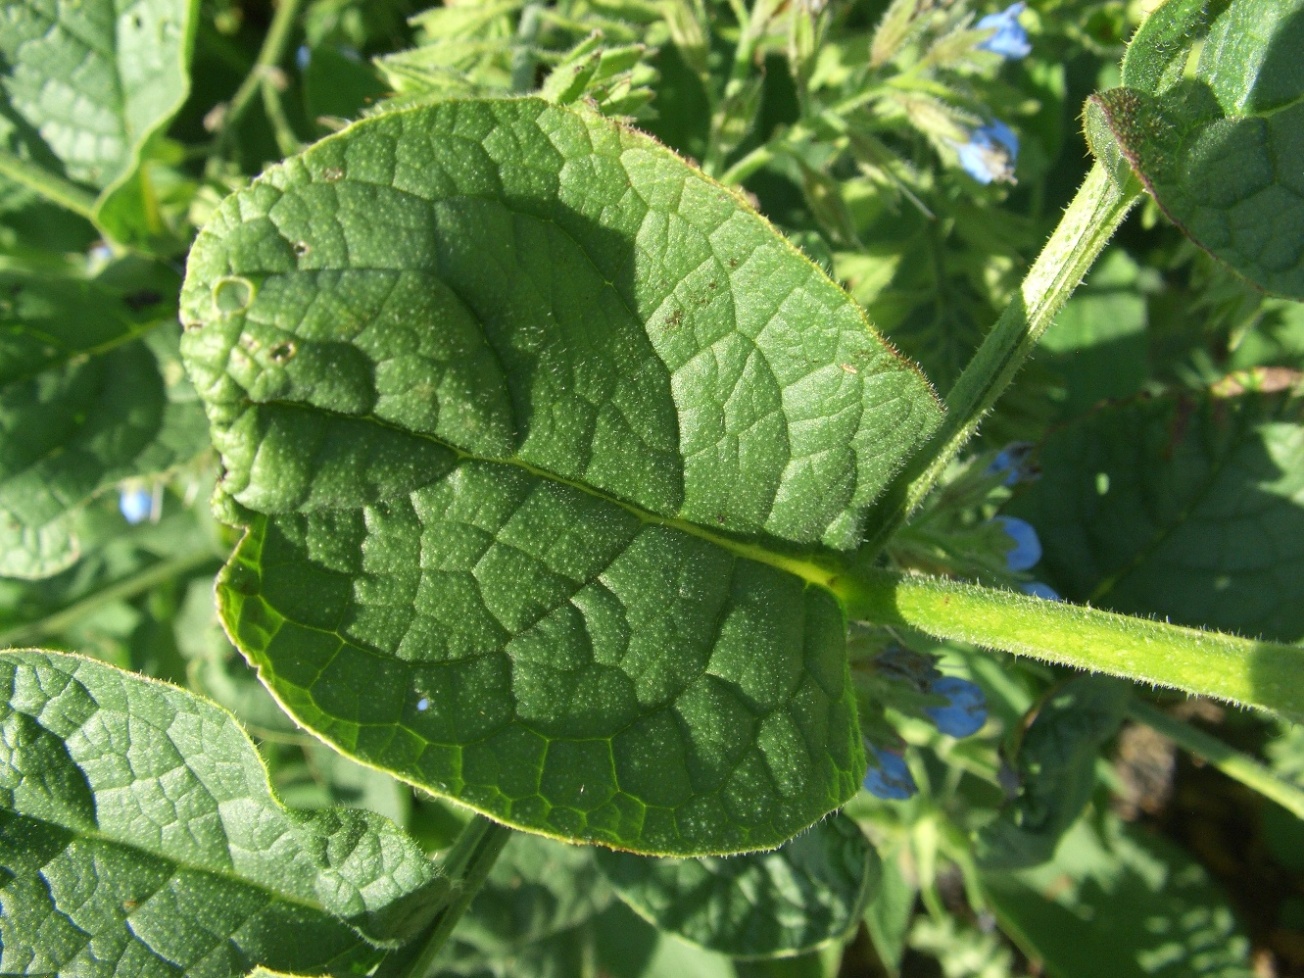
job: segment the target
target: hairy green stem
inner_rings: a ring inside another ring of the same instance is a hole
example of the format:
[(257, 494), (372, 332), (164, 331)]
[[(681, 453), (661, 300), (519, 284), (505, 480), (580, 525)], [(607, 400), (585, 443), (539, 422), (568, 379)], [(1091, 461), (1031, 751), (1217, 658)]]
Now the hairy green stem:
[(828, 583), (840, 597), (849, 617), (881, 625), (907, 627), (946, 640), (954, 640), (1092, 671), (1096, 671), (1277, 712), (1291, 719), (1304, 719), (1304, 648), (1211, 632), (937, 578), (919, 577), (863, 568)]
[(0, 631), (0, 648), (17, 647), (61, 632), (81, 618), (107, 603), (129, 599), (152, 589), (163, 582), (181, 577), (211, 563), (215, 573), (223, 559), (211, 549), (204, 550), (161, 561), (139, 572), (105, 587), (43, 618)]
[(285, 55), (303, 0), (279, 0), (266, 36), (254, 64), (222, 114), (216, 146), (224, 148), (253, 99), (260, 92), (263, 80), (270, 71), (278, 67)]
[(390, 955), (375, 972), (376, 978), (426, 978), (434, 973), (434, 962), (450, 935), (481, 888), (513, 830), (481, 815), (475, 815), (463, 830), (441, 863), (441, 868), (452, 883), (452, 890), (445, 904), (422, 939)]
[(89, 220), (93, 219), (96, 203), (96, 194), (55, 173), (4, 150), (0, 150), (0, 174), (34, 191), (46, 199)]
[(867, 560), (878, 554), (896, 530), (922, 502), (1026, 360), (1032, 355), (1041, 337), (1141, 195), (1136, 187), (1120, 184), (1102, 164), (1095, 163), (1014, 298), (946, 397), (947, 412), (940, 430), (896, 478), (868, 516), (862, 554)]
[(755, 69), (754, 62), (757, 47), (777, 6), (775, 0), (756, 0), (750, 12), (739, 10), (740, 32), (729, 74), (720, 97), (715, 105), (710, 122), (708, 142), (701, 168), (710, 176), (720, 177), (727, 149), (722, 141), (731, 110), (746, 87), (749, 77)]
[(1131, 719), (1150, 727), (1190, 753), (1204, 759), (1225, 774), (1261, 795), (1277, 803), (1299, 818), (1304, 819), (1304, 790), (1278, 777), (1265, 766), (1247, 755), (1230, 747), (1217, 738), (1143, 701), (1133, 700), (1127, 709)]

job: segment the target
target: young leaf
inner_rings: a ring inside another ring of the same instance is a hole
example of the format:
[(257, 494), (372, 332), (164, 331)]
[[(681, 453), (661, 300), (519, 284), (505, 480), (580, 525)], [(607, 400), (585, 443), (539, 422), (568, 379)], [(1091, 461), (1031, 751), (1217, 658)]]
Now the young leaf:
[(218, 585), (223, 617), (237, 642), (288, 710), (343, 751), (520, 828), (652, 853), (706, 854), (776, 846), (855, 793), (865, 766), (845, 657), (843, 614), (806, 553), (855, 546), (864, 509), (938, 420), (939, 409), (925, 381), (873, 332), (854, 303), (742, 202), (645, 136), (589, 112), (523, 99), (451, 102), (369, 118), (272, 170), (223, 205), (195, 244), (183, 293), (184, 357), (207, 407), (226, 470), (221, 511), (248, 531)]
[(175, 333), (160, 327), (156, 309), (137, 311), (139, 296), (122, 296), (93, 282), (62, 277), (0, 271), (0, 489), (0, 536), (7, 545), (0, 570), (11, 577), (42, 577), (57, 573), (75, 560), (80, 550), (75, 531), (76, 509), (95, 493), (125, 478), (159, 472), (195, 456), (208, 442), (203, 414), (179, 367)]
[(978, 833), (976, 849), (979, 864), (988, 869), (1014, 869), (1037, 865), (1053, 857), (1061, 838), (1086, 806), (1096, 782), (1095, 766), (1100, 747), (1114, 735), (1122, 721), (1130, 688), (1126, 683), (1100, 676), (1081, 674), (1062, 685), (1035, 709), (1035, 714), (1018, 747), (1016, 762), (1021, 784), (1017, 798)]
[(1304, 635), (1304, 401), (1291, 382), (1277, 392), (1254, 392), (1252, 387), (1275, 375), (1254, 372), (1232, 377), (1214, 394), (1139, 400), (1112, 405), (1052, 434), (1038, 452), (1042, 478), (1028, 487), (1005, 510), (1035, 524), (1046, 548), (1042, 568), (1051, 584), (1067, 598), (1130, 613), (1163, 615), (1175, 622), (1296, 643)]
[(0, 6), (0, 143), (0, 171), (31, 175), (25, 181), (40, 188), (51, 182), (66, 184), (94, 200), (90, 210), (102, 229), (123, 244), (144, 245), (163, 230), (149, 204), (149, 194), (132, 184), (141, 179), (140, 162), (150, 139), (163, 131), (190, 91), (189, 67), (199, 0), (82, 0), (76, 3), (31, 0)]
[(373, 944), (390, 944), (412, 936), (428, 921), (446, 884), (415, 844), (390, 822), (368, 812), (341, 810), (308, 813), (286, 810), (272, 797), (258, 753), (231, 715), (189, 693), (77, 656), (38, 651), (0, 652), (0, 971), (104, 976), (243, 975), (257, 963), (281, 970), (321, 972), (370, 958)]
[(662, 931), (735, 958), (787, 957), (841, 940), (858, 924), (860, 912), (877, 887), (880, 870), (878, 858), (856, 822), (837, 814), (774, 851), (727, 858), (657, 859), (616, 852), (599, 852), (598, 863), (625, 903)]
[[(1100, 157), (1109, 153), (1099, 142), (1103, 123), (1139, 177), (1171, 219), (1196, 242), (1254, 282), (1283, 295), (1304, 299), (1304, 180), (1297, 162), (1304, 154), (1304, 64), (1297, 55), (1304, 46), (1304, 0), (1233, 0), (1220, 4), (1187, 0), (1168, 0), (1141, 28), (1131, 43), (1123, 67), (1123, 87), (1092, 96), (1093, 136)], [(1200, 53), (1191, 75), (1185, 71), (1190, 54), (1197, 45)]]

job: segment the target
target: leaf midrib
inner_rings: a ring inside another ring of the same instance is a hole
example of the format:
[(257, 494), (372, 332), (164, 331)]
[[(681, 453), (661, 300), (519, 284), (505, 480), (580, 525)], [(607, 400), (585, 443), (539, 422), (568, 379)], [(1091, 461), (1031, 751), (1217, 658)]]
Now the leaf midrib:
[(849, 596), (848, 588), (841, 584), (846, 569), (831, 555), (788, 555), (712, 530), (697, 523), (656, 513), (583, 482), (565, 477), (516, 457), (503, 457), (478, 454), (430, 433), (419, 432), (371, 414), (354, 415), (320, 406), (278, 399), (257, 402), (246, 399), (246, 404), (254, 409), (274, 407), (321, 414), (330, 417), (354, 421), (361, 420), (393, 432), (433, 444), (453, 453), (459, 460), (514, 467), (543, 480), (566, 486), (626, 511), (645, 524), (665, 527), (702, 539), (736, 556), (775, 568), (829, 592), (845, 607)]

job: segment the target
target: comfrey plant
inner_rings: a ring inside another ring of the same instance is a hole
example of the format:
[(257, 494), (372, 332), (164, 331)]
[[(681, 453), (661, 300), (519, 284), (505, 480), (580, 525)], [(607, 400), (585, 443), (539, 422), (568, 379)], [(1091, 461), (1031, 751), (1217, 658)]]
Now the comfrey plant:
[[(402, 0), (280, 0), (265, 26), (253, 1), (22, 2), (0, 5), (0, 673), (0, 974), (73, 976), (426, 975), (898, 975), (924, 955), (949, 974), (1035, 974), (1249, 974), (1251, 940), (1222, 891), (1181, 848), (1130, 826), (1104, 800), (1122, 781), (1101, 758), (1125, 723), (1154, 729), (1285, 810), (1304, 817), (1289, 724), (1304, 705), (1304, 457), (1300, 422), (1304, 280), (1304, 0), (1166, 0), (1135, 31), (1117, 2), (1054, 0), (991, 10), (958, 0), (870, 2), (497, 0), (410, 11)], [(1242, 723), (1279, 744), (1256, 761), (1167, 709), (1174, 692), (1247, 708)], [(1081, 114), (1092, 159), (1076, 193), (1060, 183), (1078, 167), (1071, 53), (1108, 79)], [(1140, 201), (1148, 231), (1097, 258)]]

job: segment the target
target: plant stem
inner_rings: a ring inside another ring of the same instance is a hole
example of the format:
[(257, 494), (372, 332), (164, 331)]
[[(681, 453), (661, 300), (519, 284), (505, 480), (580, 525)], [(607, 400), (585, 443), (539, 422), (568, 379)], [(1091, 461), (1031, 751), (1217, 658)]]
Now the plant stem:
[(513, 830), (481, 815), (475, 815), (463, 830), (441, 863), (441, 867), (452, 882), (452, 890), (446, 904), (436, 917), (423, 939), (395, 954), (391, 954), (375, 973), (376, 978), (425, 978), (432, 974), (435, 959), (482, 886)]
[(1296, 720), (1304, 718), (1304, 648), (1210, 632), (938, 578), (899, 575), (883, 570), (860, 568), (828, 582), (852, 618), (889, 626), (905, 626), (933, 636), (1146, 682), (1269, 710)]
[(1133, 700), (1128, 707), (1129, 714), (1133, 720), (1150, 727), (1190, 753), (1202, 758), (1230, 777), (1285, 808), (1298, 818), (1304, 819), (1304, 790), (1278, 777), (1265, 766), (1247, 755), (1232, 748), (1213, 736), (1143, 701)]
[(265, 39), (254, 64), (222, 114), (215, 146), (219, 148), (224, 148), (253, 99), (259, 92), (264, 78), (270, 70), (275, 69), (284, 58), (294, 25), (304, 0), (279, 0)]
[(532, 90), (535, 86), (535, 73), (537, 62), (535, 47), (542, 20), (542, 3), (529, 1), (521, 12), (516, 34), (511, 65), (511, 87), (513, 92), (524, 93)]
[(946, 397), (947, 413), (938, 432), (897, 477), (867, 517), (862, 556), (866, 561), (877, 555), (896, 530), (922, 502), (953, 458), (974, 434), (980, 422), (1034, 350), (1042, 336), (1140, 196), (1138, 188), (1122, 185), (1097, 161), (1090, 171), (1014, 298)]
[(89, 220), (93, 219), (96, 203), (95, 194), (63, 177), (4, 150), (0, 150), (0, 174), (36, 192), (46, 199)]
[(179, 578), (210, 563), (216, 568), (222, 559), (211, 550), (205, 550), (161, 561), (137, 573), (110, 585), (41, 619), (13, 627), (0, 633), (0, 648), (12, 648), (62, 631), (79, 619), (107, 603), (127, 599), (150, 590), (162, 582)]
[(703, 170), (709, 175), (718, 177), (723, 169), (724, 158), (729, 149), (723, 142), (731, 111), (739, 104), (753, 70), (756, 47), (764, 34), (777, 6), (775, 0), (756, 0), (750, 13), (743, 8), (736, 8), (740, 26), (740, 35), (735, 50), (729, 76), (712, 114), (707, 147), (702, 164)]

